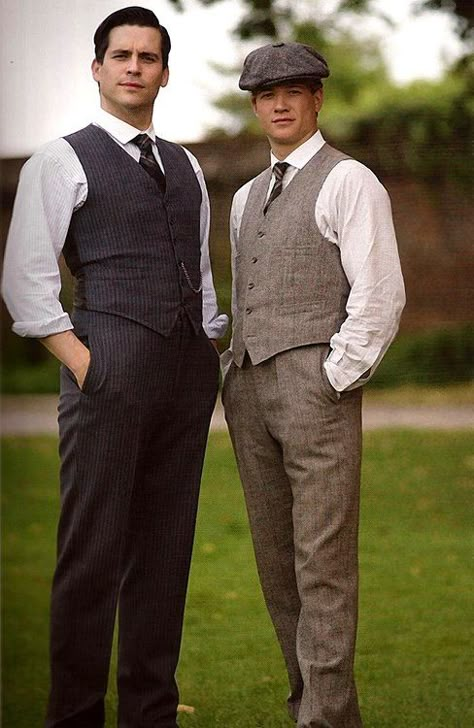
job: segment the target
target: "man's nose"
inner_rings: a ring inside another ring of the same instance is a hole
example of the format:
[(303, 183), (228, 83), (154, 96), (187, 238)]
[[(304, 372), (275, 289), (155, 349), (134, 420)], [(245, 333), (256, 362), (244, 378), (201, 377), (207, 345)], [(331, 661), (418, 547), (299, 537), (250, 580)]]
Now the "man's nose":
[(139, 73), (140, 73), (140, 66), (139, 61), (138, 54), (133, 54), (129, 59), (128, 63), (127, 72), (127, 73), (135, 75)]
[(278, 95), (275, 99), (275, 111), (288, 111), (288, 103), (287, 99), (285, 95)]

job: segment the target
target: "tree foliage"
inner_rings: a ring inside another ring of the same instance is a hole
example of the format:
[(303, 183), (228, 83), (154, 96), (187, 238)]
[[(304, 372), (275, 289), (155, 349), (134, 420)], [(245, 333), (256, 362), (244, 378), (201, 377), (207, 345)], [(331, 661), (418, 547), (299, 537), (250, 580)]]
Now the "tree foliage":
[(472, 183), (474, 174), (471, 162), (474, 127), (474, 102), (471, 71), (464, 68), (454, 68), (440, 81), (416, 81), (404, 87), (385, 87), (372, 102), (358, 108), (347, 138), (362, 148), (370, 149), (376, 158), (376, 164), (386, 172), (395, 173), (409, 171), (416, 177), (427, 180), (440, 182), (449, 178), (469, 188)]
[[(321, 11), (323, 3), (316, 0), (300, 0), (296, 2), (292, 0), (240, 0), (243, 10), (243, 16), (237, 24), (234, 32), (240, 39), (245, 40), (257, 37), (275, 38), (285, 36), (288, 28), (290, 28), (301, 14), (313, 15)], [(334, 18), (354, 13), (359, 14), (368, 13), (382, 15), (376, 9), (374, 0), (335, 0), (330, 15)], [(177, 9), (184, 10), (186, 6), (186, 0), (169, 0)], [(203, 6), (210, 6), (222, 0), (199, 0)]]
[[(234, 31), (242, 40), (260, 36), (271, 38), (279, 36), (285, 26), (295, 20), (295, 13), (299, 11), (301, 6), (310, 4), (303, 0), (297, 3), (287, 0), (241, 0), (245, 12)], [(457, 19), (456, 29), (460, 37), (466, 41), (472, 41), (474, 34), (474, 0), (418, 0), (415, 12), (422, 12), (428, 10), (434, 10), (449, 13)], [(336, 0), (332, 14), (339, 16), (352, 13), (363, 14), (382, 14), (376, 9), (374, 0)], [(186, 9), (186, 0), (168, 0), (177, 9), (182, 10)], [(201, 5), (210, 6), (222, 0), (200, 0)], [(314, 0), (310, 3), (314, 5)]]
[(421, 12), (425, 10), (440, 10), (454, 15), (457, 21), (456, 26), (457, 31), (461, 38), (468, 41), (472, 41), (474, 32), (474, 4), (473, 0), (421, 0), (418, 4), (417, 12)]

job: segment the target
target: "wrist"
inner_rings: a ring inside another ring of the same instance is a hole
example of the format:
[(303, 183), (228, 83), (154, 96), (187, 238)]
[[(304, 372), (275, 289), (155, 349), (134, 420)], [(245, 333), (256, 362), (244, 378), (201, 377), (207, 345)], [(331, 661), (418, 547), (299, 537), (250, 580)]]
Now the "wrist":
[(74, 365), (70, 367), (74, 375), (80, 384), (81, 384), (85, 377), (90, 364), (90, 353), (88, 349), (84, 346), (84, 351), (81, 353), (79, 358), (74, 360)]

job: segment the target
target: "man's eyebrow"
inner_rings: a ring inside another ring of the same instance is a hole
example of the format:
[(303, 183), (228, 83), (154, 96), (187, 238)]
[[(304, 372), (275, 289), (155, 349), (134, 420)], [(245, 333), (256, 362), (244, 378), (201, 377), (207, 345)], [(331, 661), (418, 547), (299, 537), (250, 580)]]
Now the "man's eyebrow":
[[(129, 49), (116, 48), (110, 50), (110, 54), (118, 54), (116, 53), (129, 55), (133, 52)], [(149, 51), (146, 50), (139, 52), (138, 56), (152, 56), (158, 59), (161, 58), (159, 54), (153, 51)]]

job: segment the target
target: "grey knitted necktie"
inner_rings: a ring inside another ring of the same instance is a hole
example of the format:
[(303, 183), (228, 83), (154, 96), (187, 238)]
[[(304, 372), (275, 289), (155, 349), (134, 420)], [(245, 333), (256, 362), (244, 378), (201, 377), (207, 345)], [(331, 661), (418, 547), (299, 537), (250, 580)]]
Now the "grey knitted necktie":
[(158, 184), (162, 192), (164, 192), (166, 187), (165, 177), (153, 153), (152, 141), (147, 134), (139, 134), (131, 141), (138, 146), (140, 150), (140, 156), (139, 163), (146, 171)]
[(281, 194), (283, 186), (283, 178), (287, 169), (290, 165), (285, 162), (279, 162), (274, 164), (273, 169), (273, 173), (275, 177), (275, 182), (270, 195), (264, 207), (264, 214), (266, 214), (270, 206), (277, 197)]

